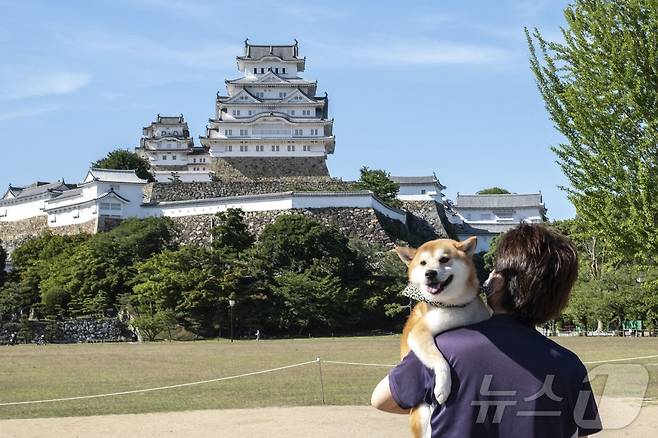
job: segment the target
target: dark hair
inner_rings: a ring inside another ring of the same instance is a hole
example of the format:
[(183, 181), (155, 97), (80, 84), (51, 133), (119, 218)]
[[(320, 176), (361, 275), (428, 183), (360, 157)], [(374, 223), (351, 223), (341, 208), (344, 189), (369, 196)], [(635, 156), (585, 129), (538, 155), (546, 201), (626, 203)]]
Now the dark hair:
[(569, 296), (578, 274), (578, 262), (577, 251), (568, 238), (551, 229), (539, 224), (522, 224), (503, 235), (498, 245), (495, 262), (495, 270), (504, 277), (506, 290), (501, 305), (513, 314), (535, 324), (543, 323), (558, 315), (568, 303)]

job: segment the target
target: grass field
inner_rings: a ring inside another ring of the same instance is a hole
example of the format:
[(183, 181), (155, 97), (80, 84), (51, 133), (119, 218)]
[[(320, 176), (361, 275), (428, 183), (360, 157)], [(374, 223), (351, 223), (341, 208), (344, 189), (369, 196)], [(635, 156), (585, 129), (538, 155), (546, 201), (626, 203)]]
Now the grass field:
[[(237, 342), (211, 341), (176, 343), (51, 345), (43, 346), (28, 345), (0, 347), (0, 403), (68, 397), (135, 390), (217, 378), (314, 360), (318, 356), (325, 360), (390, 364), (397, 362), (399, 336), (386, 336)], [(301, 367), (238, 379), (167, 390), (102, 398), (13, 406), (0, 406), (0, 418), (24, 418), (135, 413), (200, 409), (243, 408), (270, 406), (318, 405), (322, 403), (318, 364), (309, 364)], [(323, 363), (325, 403), (337, 405), (366, 405), (373, 386), (388, 372), (386, 368), (353, 366)], [(658, 338), (557, 338), (559, 342), (579, 354), (583, 361), (595, 361), (658, 354)], [(650, 375), (650, 383), (647, 393), (647, 399), (658, 399), (658, 357), (627, 362), (644, 364)], [(616, 389), (622, 396), (624, 388), (634, 384), (636, 378), (630, 374)]]

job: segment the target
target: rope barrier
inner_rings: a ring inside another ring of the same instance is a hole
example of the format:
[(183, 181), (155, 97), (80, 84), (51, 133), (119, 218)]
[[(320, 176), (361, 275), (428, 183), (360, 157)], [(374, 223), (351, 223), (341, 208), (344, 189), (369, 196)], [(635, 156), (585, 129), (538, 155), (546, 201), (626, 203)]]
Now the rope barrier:
[(250, 376), (268, 373), (303, 366), (319, 362), (319, 357), (318, 359), (301, 363), (279, 367), (266, 370), (252, 372), (238, 375), (230, 376), (207, 380), (179, 384), (159, 387), (110, 393), (81, 396), (52, 399), (1, 403), (0, 406), (7, 406), (45, 403), (76, 400), (107, 397), (123, 395), (150, 392), (178, 388), (216, 382), (230, 380)]
[(612, 359), (593, 361), (587, 361), (582, 363), (585, 364), (595, 364), (613, 362), (618, 362), (630, 360), (634, 360), (647, 359), (654, 358), (658, 357), (658, 353), (657, 355), (642, 356), (625, 358)]
[[(321, 363), (356, 366), (382, 367), (391, 368), (397, 365), (393, 364), (388, 364), (366, 363), (341, 361), (323, 360), (319, 357), (314, 360), (258, 371), (206, 380), (178, 384), (158, 387), (109, 393), (49, 399), (0, 403), (0, 407), (33, 404), (49, 403), (53, 402), (68, 401), (116, 396), (150, 392), (186, 387), (235, 379), (274, 372), (299, 367), (316, 363), (319, 365), (323, 403), (324, 401), (324, 386)], [(582, 362), (585, 364), (594, 364), (654, 358), (658, 357), (658, 355), (654, 355)], [(650, 365), (658, 365), (658, 363), (651, 363)]]
[(322, 360), (323, 363), (337, 364), (348, 365), (363, 366), (384, 367), (391, 368), (396, 366), (397, 365), (383, 364), (366, 363), (348, 362), (338, 361)]

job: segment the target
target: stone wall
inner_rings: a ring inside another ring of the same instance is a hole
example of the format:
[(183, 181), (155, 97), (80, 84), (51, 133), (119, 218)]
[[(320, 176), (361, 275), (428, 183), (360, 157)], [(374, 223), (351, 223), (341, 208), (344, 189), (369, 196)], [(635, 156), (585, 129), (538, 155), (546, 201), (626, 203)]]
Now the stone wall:
[(54, 234), (61, 235), (73, 235), (83, 233), (95, 234), (97, 230), (97, 223), (96, 218), (83, 224), (61, 226), (57, 227), (49, 227), (47, 221), (47, 216), (44, 215), (11, 222), (0, 222), (0, 239), (4, 247), (10, 252), (15, 248), (30, 238), (35, 237), (48, 230)]
[(41, 234), (44, 230), (48, 229), (47, 216), (44, 215), (16, 221), (8, 222), (0, 222), (0, 239), (5, 247), (5, 248), (10, 250), (19, 245), (30, 238)]
[(249, 179), (261, 177), (306, 176), (329, 176), (329, 172), (326, 164), (326, 158), (324, 157), (226, 157), (216, 158), (212, 164), (212, 168), (220, 178), (243, 179)]
[[(413, 243), (428, 240), (427, 236), (419, 235), (409, 229), (403, 224), (378, 213), (374, 209), (366, 208), (324, 208), (320, 209), (299, 209), (276, 211), (244, 212), (245, 222), (250, 232), (255, 236), (259, 236), (265, 226), (275, 221), (278, 216), (292, 213), (303, 214), (313, 218), (322, 223), (336, 226), (342, 233), (350, 238), (358, 239), (374, 245), (392, 248), (399, 242)], [(178, 227), (178, 234), (177, 241), (182, 244), (193, 244), (210, 245), (210, 235), (209, 231), (216, 218), (212, 215), (200, 215), (198, 216), (176, 217), (172, 219)]]
[(456, 238), (448, 221), (442, 204), (434, 201), (426, 200), (428, 201), (402, 201), (404, 209), (412, 213), (410, 227), (416, 230), (417, 233), (433, 237), (427, 240), (442, 238)]
[[(134, 339), (134, 334), (120, 321), (116, 318), (105, 318), (101, 319), (86, 318), (58, 321), (28, 321), (30, 336), (29, 342), (40, 339), (42, 334), (47, 342), (58, 343), (103, 342), (119, 342)], [(13, 322), (0, 326), (0, 344), (10, 344), (14, 333), (14, 342), (18, 342), (19, 334), (21, 330), (21, 323)]]
[(234, 181), (201, 182), (183, 183), (154, 183), (148, 191), (150, 195), (150, 201), (172, 201), (198, 199), (218, 198), (223, 197), (295, 191), (326, 191), (330, 192), (343, 191), (356, 191), (355, 182), (329, 178), (317, 177), (291, 177), (287, 178)]

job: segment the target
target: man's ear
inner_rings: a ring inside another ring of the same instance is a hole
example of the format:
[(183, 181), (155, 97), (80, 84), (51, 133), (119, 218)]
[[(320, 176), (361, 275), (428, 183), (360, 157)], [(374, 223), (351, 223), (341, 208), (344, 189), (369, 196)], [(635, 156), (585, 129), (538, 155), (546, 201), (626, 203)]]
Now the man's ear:
[(456, 248), (460, 250), (465, 252), (469, 257), (473, 256), (477, 247), (477, 236), (472, 236), (467, 239), (456, 244)]
[(395, 250), (399, 257), (407, 266), (410, 264), (413, 259), (415, 255), (417, 250), (415, 248), (405, 247), (396, 247)]

